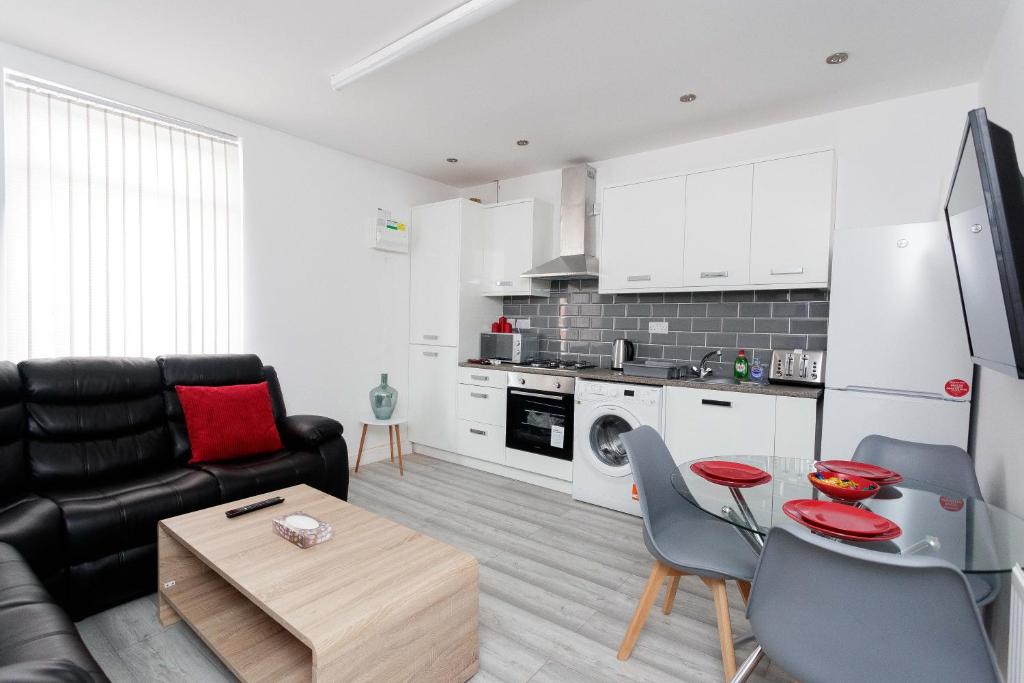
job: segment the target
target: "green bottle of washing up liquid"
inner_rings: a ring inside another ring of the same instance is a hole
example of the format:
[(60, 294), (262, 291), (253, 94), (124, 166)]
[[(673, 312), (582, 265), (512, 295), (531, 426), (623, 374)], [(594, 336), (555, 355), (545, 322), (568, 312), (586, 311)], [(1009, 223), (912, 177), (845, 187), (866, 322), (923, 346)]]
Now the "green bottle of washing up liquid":
[(734, 376), (737, 380), (744, 381), (748, 379), (749, 375), (749, 363), (744, 350), (740, 349), (734, 363)]

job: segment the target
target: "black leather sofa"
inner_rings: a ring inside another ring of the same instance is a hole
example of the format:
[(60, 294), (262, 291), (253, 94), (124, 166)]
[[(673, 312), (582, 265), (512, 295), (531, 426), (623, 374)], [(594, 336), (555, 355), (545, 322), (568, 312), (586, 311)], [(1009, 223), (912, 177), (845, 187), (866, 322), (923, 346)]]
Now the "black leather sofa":
[[(318, 416), (287, 416), (276, 372), (253, 355), (167, 356), (156, 359), (116, 358), (73, 358), (0, 363), (0, 651), (0, 666), (32, 666), (31, 650), (20, 646), (21, 635), (34, 632), (21, 621), (7, 621), (8, 609), (24, 611), (26, 598), (48, 606), (39, 624), (51, 618), (57, 626), (42, 629), (40, 633), (62, 633), (70, 622), (61, 607), (77, 619), (156, 590), (156, 522), (161, 519), (303, 482), (342, 499), (348, 496), (348, 455), (340, 423)], [(174, 387), (179, 384), (213, 386), (256, 383), (267, 381), (284, 450), (234, 460), (191, 465), (188, 433)], [(72, 648), (51, 644), (41, 649), (51, 653), (40, 667), (73, 667), (90, 675), (98, 670), (79, 643)], [(33, 577), (30, 598), (5, 597), (7, 572)], [(36, 623), (30, 611), (23, 619)], [(72, 626), (68, 639), (77, 642)]]

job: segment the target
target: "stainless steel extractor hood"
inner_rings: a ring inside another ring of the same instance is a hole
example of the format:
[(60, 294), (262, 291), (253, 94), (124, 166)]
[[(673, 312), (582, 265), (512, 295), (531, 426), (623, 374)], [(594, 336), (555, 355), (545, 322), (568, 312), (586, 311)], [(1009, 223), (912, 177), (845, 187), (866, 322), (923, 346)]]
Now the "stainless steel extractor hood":
[(599, 270), (596, 254), (597, 240), (594, 208), (596, 193), (596, 170), (586, 164), (562, 169), (560, 217), (560, 256), (523, 273), (521, 277), (547, 279), (579, 279), (598, 278)]

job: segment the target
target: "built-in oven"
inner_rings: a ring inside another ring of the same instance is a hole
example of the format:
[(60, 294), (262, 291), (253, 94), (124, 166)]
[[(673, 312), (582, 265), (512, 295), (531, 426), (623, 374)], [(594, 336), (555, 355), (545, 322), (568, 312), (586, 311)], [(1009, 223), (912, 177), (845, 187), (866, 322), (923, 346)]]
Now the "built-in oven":
[(574, 400), (575, 378), (569, 377), (529, 373), (508, 372), (506, 439), (506, 447), (568, 461), (572, 461)]

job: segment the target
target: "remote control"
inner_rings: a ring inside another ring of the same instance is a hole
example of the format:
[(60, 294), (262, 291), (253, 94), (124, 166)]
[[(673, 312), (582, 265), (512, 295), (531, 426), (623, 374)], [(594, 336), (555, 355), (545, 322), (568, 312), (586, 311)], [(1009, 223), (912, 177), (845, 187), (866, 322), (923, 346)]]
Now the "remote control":
[(246, 514), (258, 510), (282, 503), (284, 499), (280, 497), (275, 497), (253, 503), (237, 508), (231, 509), (225, 512), (226, 517), (231, 518)]

